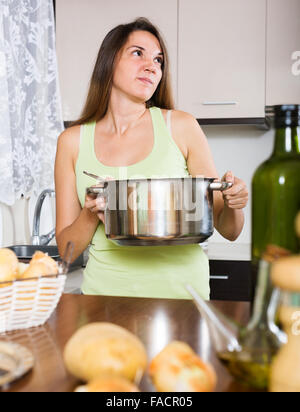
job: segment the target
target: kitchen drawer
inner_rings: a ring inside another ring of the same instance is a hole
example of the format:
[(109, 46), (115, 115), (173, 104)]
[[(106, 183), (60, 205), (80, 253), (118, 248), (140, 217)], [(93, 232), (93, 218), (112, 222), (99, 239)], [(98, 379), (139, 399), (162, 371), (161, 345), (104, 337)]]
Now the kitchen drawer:
[(210, 275), (211, 299), (214, 300), (253, 301), (253, 284), (251, 270), (251, 261), (240, 261), (218, 260), (210, 260)]

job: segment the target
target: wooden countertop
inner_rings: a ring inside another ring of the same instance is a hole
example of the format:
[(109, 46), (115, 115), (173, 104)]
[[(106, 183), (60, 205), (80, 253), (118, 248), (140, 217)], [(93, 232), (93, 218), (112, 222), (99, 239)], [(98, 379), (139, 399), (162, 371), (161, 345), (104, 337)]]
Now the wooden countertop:
[[(102, 321), (115, 323), (126, 328), (135, 334), (144, 342), (150, 359), (155, 355), (168, 343), (173, 340), (181, 340), (187, 342), (202, 357), (209, 360), (215, 367), (218, 377), (217, 392), (248, 392), (248, 389), (234, 382), (226, 370), (217, 359), (211, 346), (207, 331), (197, 309), (192, 301), (180, 300), (152, 299), (94, 296), (73, 295), (64, 294), (61, 299), (57, 308), (47, 323), (43, 326), (26, 330), (10, 332), (4, 335), (0, 335), (0, 339), (11, 340), (23, 344), (31, 350), (35, 357), (35, 367), (29, 374), (13, 384), (8, 390), (14, 392), (71, 392), (80, 382), (68, 374), (65, 369), (62, 356), (64, 347), (67, 341), (78, 328), (88, 323)], [(245, 302), (231, 302), (215, 301), (216, 306), (229, 316), (242, 323), (246, 323), (249, 317), (249, 304)], [(142, 391), (155, 391), (146, 373), (140, 385)]]

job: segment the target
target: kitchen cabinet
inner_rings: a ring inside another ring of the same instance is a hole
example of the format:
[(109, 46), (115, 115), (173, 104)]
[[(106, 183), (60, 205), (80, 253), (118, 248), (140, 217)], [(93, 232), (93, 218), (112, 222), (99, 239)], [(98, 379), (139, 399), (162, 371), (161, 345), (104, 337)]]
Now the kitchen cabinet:
[(267, 5), (268, 9), (267, 20), (267, 57), (266, 80), (266, 102), (267, 106), (279, 104), (300, 104), (300, 0), (268, 0)]
[(176, 106), (180, 109), (191, 113), (201, 121), (217, 119), (217, 123), (230, 123), (230, 120), (238, 120), (237, 123), (258, 123), (265, 115), (265, 106), (286, 103), (299, 103), (300, 99), (300, 0), (294, 0), (217, 0), (154, 0), (150, 3), (145, 0), (112, 0), (108, 3), (104, 0), (56, 0), (56, 26), (58, 63), (64, 120), (69, 121), (78, 118), (86, 97), (90, 77), (101, 42), (108, 31), (118, 24), (131, 21), (140, 16), (148, 17), (161, 31), (166, 41), (170, 56), (171, 76)]
[(224, 1), (220, 0), (179, 0), (178, 59), (178, 104), (181, 109), (191, 113), (198, 119), (223, 118), (260, 118), (265, 116), (265, 56), (266, 52), (265, 35), (266, 13), (266, 0), (228, 0)]
[(160, 29), (166, 42), (170, 57), (171, 72), (174, 91), (176, 97), (177, 75), (177, 2), (173, 0), (153, 0), (149, 2), (145, 0), (113, 0), (109, 1), (103, 0), (56, 0), (56, 37), (58, 66), (62, 99), (63, 117), (65, 121), (76, 120), (79, 116), (84, 104), (92, 71), (101, 43), (108, 32), (117, 25), (130, 22), (139, 17), (146, 17)]
[(254, 295), (254, 284), (252, 276), (251, 265), (251, 261), (221, 260), (210, 260), (210, 275), (211, 299), (214, 300), (245, 301), (252, 302)]

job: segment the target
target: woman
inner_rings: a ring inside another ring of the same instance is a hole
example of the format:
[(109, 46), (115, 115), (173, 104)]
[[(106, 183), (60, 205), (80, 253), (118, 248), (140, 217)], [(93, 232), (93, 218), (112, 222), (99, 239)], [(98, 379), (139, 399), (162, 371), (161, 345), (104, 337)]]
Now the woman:
[[(208, 259), (199, 245), (126, 247), (116, 245), (105, 237), (101, 204), (85, 195), (85, 188), (96, 183), (82, 172), (86, 170), (100, 176), (108, 176), (115, 179), (128, 178), (138, 175), (180, 177), (201, 175), (219, 178), (205, 137), (196, 120), (189, 114), (174, 109), (170, 88), (167, 50), (157, 29), (147, 19), (139, 19), (132, 23), (118, 26), (107, 35), (101, 46), (91, 80), (89, 92), (82, 116), (75, 124), (60, 135), (58, 142), (55, 171), (57, 208), (56, 238), (60, 254), (64, 252), (67, 242), (71, 240), (75, 245), (74, 260), (91, 244), (88, 264), (85, 270), (82, 293), (92, 294), (171, 298), (190, 298), (184, 287), (184, 283), (190, 283), (205, 299), (209, 299), (209, 270)], [(245, 183), (228, 172), (223, 179), (232, 182), (233, 186), (222, 194), (218, 192), (214, 194), (214, 216), (216, 229), (227, 239), (234, 240), (239, 236), (244, 224), (243, 208), (247, 205), (248, 195)]]

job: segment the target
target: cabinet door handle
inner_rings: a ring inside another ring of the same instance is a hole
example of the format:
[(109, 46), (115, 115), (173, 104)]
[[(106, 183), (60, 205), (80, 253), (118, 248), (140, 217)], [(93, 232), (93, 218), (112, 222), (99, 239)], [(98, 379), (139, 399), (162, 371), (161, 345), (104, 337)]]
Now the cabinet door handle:
[(236, 105), (239, 103), (235, 101), (206, 101), (207, 102), (203, 102), (202, 105), (208, 105), (206, 106), (211, 105)]
[(210, 279), (219, 280), (228, 280), (229, 278), (229, 276), (227, 275), (212, 275), (211, 274)]

